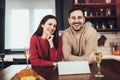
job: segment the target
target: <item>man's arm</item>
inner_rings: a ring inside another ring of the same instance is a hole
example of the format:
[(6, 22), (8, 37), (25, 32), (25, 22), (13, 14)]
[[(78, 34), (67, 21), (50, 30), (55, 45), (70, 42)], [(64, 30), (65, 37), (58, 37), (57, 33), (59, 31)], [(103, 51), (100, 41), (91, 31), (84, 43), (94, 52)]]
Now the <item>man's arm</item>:
[(94, 55), (95, 51), (96, 53), (97, 45), (97, 34), (96, 30), (89, 30), (88, 33), (87, 39), (85, 47), (85, 55), (84, 56), (90, 57), (88, 59), (89, 63), (95, 62), (94, 57), (93, 59)]
[[(74, 55), (72, 55), (72, 47), (70, 41), (70, 34), (67, 34), (63, 32), (62, 37), (63, 47), (62, 51), (63, 49), (63, 52), (64, 60), (69, 61), (88, 61), (90, 63), (94, 62), (93, 57), (95, 49), (96, 51), (96, 47), (97, 41), (96, 43), (97, 38), (97, 34), (96, 31), (94, 35), (91, 35), (90, 40), (91, 41), (87, 43), (86, 52), (85, 50), (85, 55), (80, 56)], [(95, 43), (95, 45), (92, 44)]]

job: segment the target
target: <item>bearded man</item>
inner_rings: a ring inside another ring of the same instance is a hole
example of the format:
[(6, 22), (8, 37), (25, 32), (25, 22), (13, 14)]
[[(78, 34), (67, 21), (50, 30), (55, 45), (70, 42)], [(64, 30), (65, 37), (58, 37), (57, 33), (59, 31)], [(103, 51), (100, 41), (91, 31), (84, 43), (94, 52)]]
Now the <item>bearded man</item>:
[(66, 61), (88, 61), (89, 63), (90, 64), (95, 62), (94, 58), (93, 58), (95, 51), (96, 53), (97, 45), (97, 32), (91, 25), (87, 25), (85, 22), (85, 17), (82, 10), (79, 8), (73, 8), (69, 11), (69, 15), (68, 20), (70, 26), (65, 30), (63, 31), (62, 36), (63, 47), (62, 48), (64, 59)]

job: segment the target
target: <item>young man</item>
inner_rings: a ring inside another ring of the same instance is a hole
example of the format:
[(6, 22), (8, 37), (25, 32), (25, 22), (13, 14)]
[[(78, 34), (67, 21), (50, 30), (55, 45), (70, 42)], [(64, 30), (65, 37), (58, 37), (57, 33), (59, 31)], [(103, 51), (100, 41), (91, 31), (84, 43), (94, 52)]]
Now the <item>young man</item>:
[(85, 18), (83, 13), (81, 9), (79, 8), (74, 8), (69, 11), (69, 16), (68, 21), (70, 25), (70, 27), (63, 31), (62, 35), (63, 49), (64, 60), (69, 61), (74, 61), (72, 60), (81, 61), (88, 61), (89, 63), (89, 64), (94, 62), (95, 61), (93, 57), (97, 47), (97, 32), (92, 26), (88, 25), (85, 24)]

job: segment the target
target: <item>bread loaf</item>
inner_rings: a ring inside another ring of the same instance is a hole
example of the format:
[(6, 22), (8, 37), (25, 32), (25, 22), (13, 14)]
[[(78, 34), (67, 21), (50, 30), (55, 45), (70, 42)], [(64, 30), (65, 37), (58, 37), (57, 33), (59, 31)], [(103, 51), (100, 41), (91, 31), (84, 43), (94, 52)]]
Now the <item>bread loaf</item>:
[(26, 68), (27, 69), (24, 69), (14, 75), (11, 80), (45, 80), (42, 76), (38, 75), (34, 70)]

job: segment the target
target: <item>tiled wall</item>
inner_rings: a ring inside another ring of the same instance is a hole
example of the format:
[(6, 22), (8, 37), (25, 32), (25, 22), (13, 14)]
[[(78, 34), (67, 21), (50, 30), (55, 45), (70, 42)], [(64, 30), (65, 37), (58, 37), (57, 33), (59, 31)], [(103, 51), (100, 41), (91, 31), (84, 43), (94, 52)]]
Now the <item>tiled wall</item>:
[(112, 54), (112, 48), (110, 47), (110, 43), (115, 43), (113, 44), (117, 45), (117, 49), (120, 49), (120, 32), (98, 32), (98, 40), (100, 36), (103, 35), (108, 39), (105, 41), (105, 45), (101, 47), (99, 47), (96, 49), (102, 51), (103, 55), (108, 55)]

